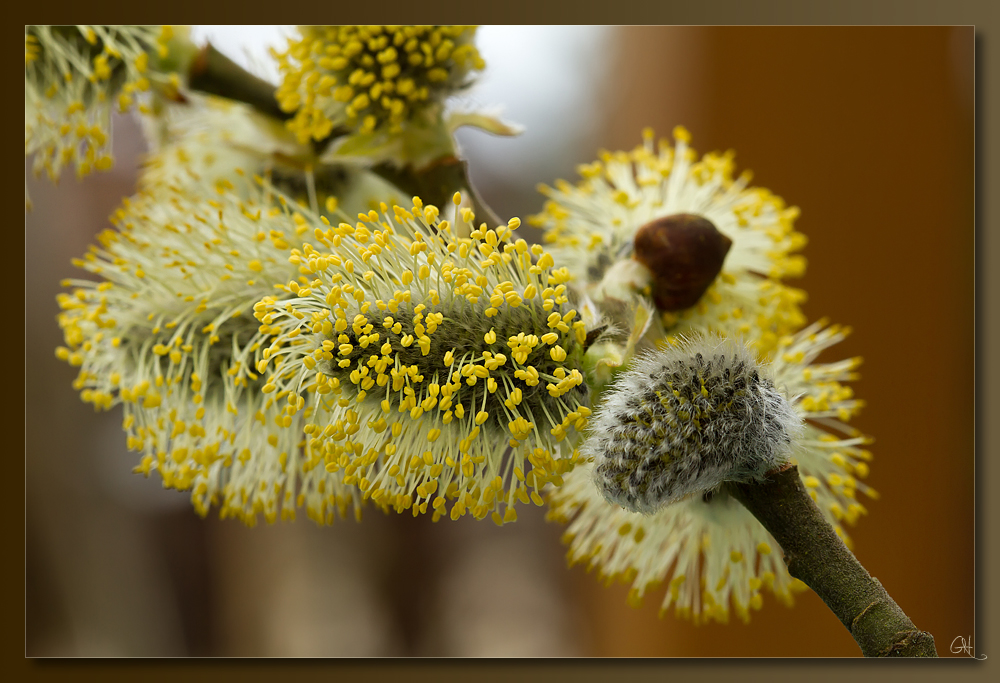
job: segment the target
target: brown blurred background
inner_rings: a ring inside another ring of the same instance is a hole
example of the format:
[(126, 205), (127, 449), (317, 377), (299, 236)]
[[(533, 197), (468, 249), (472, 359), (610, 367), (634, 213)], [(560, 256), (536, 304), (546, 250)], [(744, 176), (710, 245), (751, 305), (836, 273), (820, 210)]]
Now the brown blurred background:
[[(796, 227), (809, 237), (807, 275), (796, 283), (810, 294), (804, 309), (810, 320), (825, 316), (854, 327), (854, 334), (820, 360), (861, 355), (866, 359), (854, 391), (869, 404), (853, 424), (876, 438), (870, 483), (882, 496), (852, 531), (858, 558), (920, 627), (934, 633), (942, 657), (955, 636), (974, 633), (974, 356), (974, 245), (973, 28), (626, 28), (637, 70), (648, 98), (682, 59), (701, 75), (688, 83), (697, 105), (679, 119), (671, 109), (672, 94), (642, 101), (643, 107), (621, 106), (626, 126), (611, 125), (604, 145), (615, 148), (636, 139), (632, 130), (645, 123), (665, 132), (678, 120), (687, 120), (697, 150), (735, 148), (737, 165), (754, 171), (754, 184), (767, 187), (803, 210)], [(657, 600), (630, 614), (623, 609), (625, 586), (599, 594), (587, 592), (592, 624), (600, 625), (593, 642), (594, 654), (723, 656), (857, 656), (856, 644), (812, 592), (800, 595), (792, 610), (766, 598), (764, 607), (748, 625), (693, 627), (689, 623), (656, 618)], [(670, 44), (679, 33), (693, 42), (686, 50), (652, 59), (639, 54), (639, 46)]]
[[(753, 169), (755, 182), (803, 209), (797, 227), (809, 237), (807, 276), (793, 283), (809, 291), (806, 314), (854, 326), (854, 335), (823, 357), (828, 360), (860, 354), (866, 359), (855, 392), (869, 404), (854, 424), (876, 438), (870, 483), (882, 496), (852, 531), (857, 556), (920, 627), (934, 634), (943, 657), (954, 637), (974, 635), (973, 454), (974, 416), (973, 308), (974, 264), (973, 28), (750, 28), (626, 27), (524, 34), (524, 45), (506, 50), (563, 65), (527, 79), (529, 63), (498, 67), (471, 97), (507, 103), (508, 116), (529, 126), (521, 140), (500, 140), (469, 132), (461, 138), (482, 193), (501, 216), (526, 215), (541, 208), (536, 183), (575, 178), (574, 165), (594, 159), (598, 148), (632, 148), (647, 124), (664, 136), (679, 122), (691, 129), (697, 151), (734, 148), (739, 169)], [(26, 655), (355, 655), (858, 656), (857, 645), (817, 597), (804, 592), (791, 610), (768, 598), (749, 624), (699, 626), (656, 614), (663, 594), (653, 591), (639, 610), (626, 606), (627, 585), (603, 586), (581, 568), (565, 569), (558, 525), (543, 522), (540, 508), (501, 530), (490, 524), (368, 514), (362, 524), (344, 523), (321, 529), (306, 521), (246, 529), (236, 522), (197, 518), (183, 494), (163, 491), (157, 480), (129, 474), (135, 457), (125, 451), (119, 412), (94, 415), (69, 386), (75, 371), (55, 359), (58, 281), (76, 275), (68, 260), (82, 253), (124, 195), (132, 193), (143, 142), (134, 122), (119, 120), (115, 132), (117, 168), (80, 183), (66, 176), (59, 187), (28, 181), (36, 209), (26, 217)], [(486, 50), (499, 36), (483, 30), (481, 44), (487, 63), (500, 64), (505, 55)], [(526, 52), (541, 39), (557, 47), (547, 54)]]

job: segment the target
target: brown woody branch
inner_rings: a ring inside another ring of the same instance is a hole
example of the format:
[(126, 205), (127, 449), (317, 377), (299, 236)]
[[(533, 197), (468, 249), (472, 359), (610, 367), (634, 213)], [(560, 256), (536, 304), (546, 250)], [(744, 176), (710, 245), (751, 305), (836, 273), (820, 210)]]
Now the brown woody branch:
[(850, 632), (866, 657), (937, 657), (933, 636), (918, 629), (888, 594), (879, 581), (867, 572), (831, 527), (806, 491), (795, 465), (770, 474), (764, 483), (728, 484), (728, 491), (752, 513), (781, 546), (790, 575), (802, 581), (819, 595)]

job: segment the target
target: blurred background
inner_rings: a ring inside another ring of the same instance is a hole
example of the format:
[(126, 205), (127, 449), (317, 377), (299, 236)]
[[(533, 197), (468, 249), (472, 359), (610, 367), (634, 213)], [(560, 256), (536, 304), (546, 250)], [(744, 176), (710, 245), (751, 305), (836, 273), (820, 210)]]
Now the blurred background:
[[(488, 70), (457, 104), (501, 105), (506, 118), (527, 126), (521, 138), (494, 138), (477, 131), (459, 133), (473, 178), (488, 203), (503, 217), (531, 215), (543, 205), (536, 184), (577, 179), (575, 165), (595, 159), (598, 149), (630, 149), (646, 125), (667, 137), (677, 123), (689, 128), (697, 151), (736, 149), (738, 168), (803, 211), (796, 227), (809, 237), (807, 275), (791, 283), (808, 291), (807, 316), (852, 325), (855, 334), (821, 358), (865, 357), (855, 392), (869, 404), (854, 424), (876, 438), (870, 483), (882, 496), (852, 531), (857, 555), (919, 627), (934, 634), (942, 657), (955, 637), (974, 635), (974, 35), (972, 27), (845, 28), (643, 27), (483, 27), (477, 39)], [(67, 173), (58, 187), (28, 178), (34, 209), (25, 217), (26, 311), (26, 655), (31, 656), (191, 655), (394, 656), (858, 656), (857, 645), (817, 597), (806, 591), (788, 609), (769, 596), (749, 624), (699, 626), (657, 613), (663, 593), (653, 590), (639, 609), (626, 606), (627, 585), (604, 586), (582, 567), (566, 569), (559, 525), (543, 521), (544, 509), (526, 506), (513, 526), (366, 513), (363, 523), (343, 522), (322, 529), (305, 520), (247, 529), (238, 522), (196, 516), (186, 494), (163, 490), (158, 479), (130, 474), (136, 457), (126, 452), (120, 410), (95, 414), (70, 387), (76, 371), (53, 355), (62, 338), (56, 322), (59, 280), (77, 275), (69, 260), (82, 254), (124, 196), (132, 194), (145, 147), (136, 121), (115, 120), (116, 169), (78, 181)], [(290, 27), (200, 27), (194, 32), (266, 78), (276, 79), (264, 46), (280, 46)]]

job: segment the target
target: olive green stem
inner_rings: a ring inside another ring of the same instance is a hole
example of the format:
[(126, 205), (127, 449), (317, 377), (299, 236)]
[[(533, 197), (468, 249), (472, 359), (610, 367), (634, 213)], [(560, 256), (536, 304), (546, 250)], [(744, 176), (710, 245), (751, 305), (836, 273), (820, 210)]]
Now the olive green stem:
[(769, 473), (767, 481), (756, 483), (729, 483), (726, 490), (753, 514), (780, 545), (790, 575), (802, 581), (819, 595), (849, 631), (866, 657), (937, 657), (933, 636), (918, 629), (888, 594), (879, 581), (867, 572), (831, 527), (805, 489), (796, 466), (789, 467)]
[(275, 97), (275, 87), (270, 83), (251, 74), (216, 49), (208, 42), (196, 55), (191, 62), (188, 73), (188, 84), (191, 89), (223, 97), (248, 104), (260, 112), (280, 120), (286, 120), (293, 116), (280, 108)]
[(472, 204), (472, 209), (478, 221), (487, 223), (489, 227), (496, 227), (501, 224), (501, 220), (482, 199), (470, 181), (466, 162), (454, 156), (445, 156), (419, 169), (410, 166), (400, 167), (387, 163), (376, 165), (372, 171), (408, 194), (420, 196), (425, 202), (441, 207), (447, 206), (454, 192), (461, 190), (467, 191)]

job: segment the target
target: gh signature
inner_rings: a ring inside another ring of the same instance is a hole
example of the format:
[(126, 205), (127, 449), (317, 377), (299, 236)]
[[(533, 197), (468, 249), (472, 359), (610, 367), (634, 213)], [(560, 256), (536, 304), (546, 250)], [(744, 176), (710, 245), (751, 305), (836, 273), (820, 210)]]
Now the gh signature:
[(987, 656), (981, 653), (978, 657), (973, 655), (973, 648), (971, 636), (966, 639), (966, 637), (958, 636), (952, 642), (950, 646), (950, 651), (955, 654), (964, 653), (966, 656), (975, 658), (979, 660), (986, 660)]

